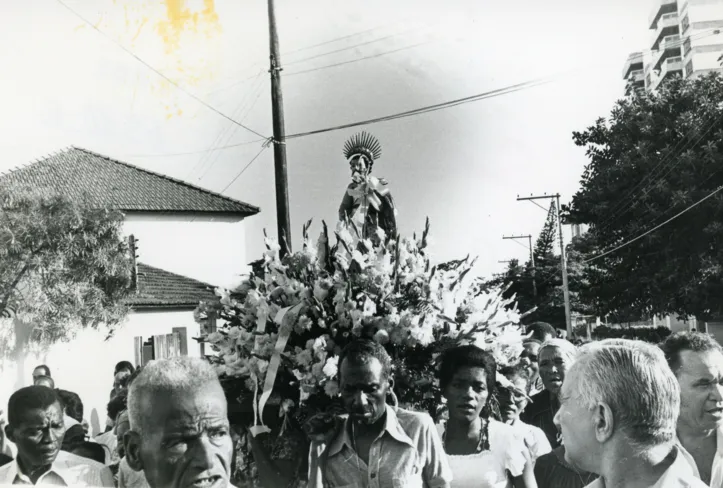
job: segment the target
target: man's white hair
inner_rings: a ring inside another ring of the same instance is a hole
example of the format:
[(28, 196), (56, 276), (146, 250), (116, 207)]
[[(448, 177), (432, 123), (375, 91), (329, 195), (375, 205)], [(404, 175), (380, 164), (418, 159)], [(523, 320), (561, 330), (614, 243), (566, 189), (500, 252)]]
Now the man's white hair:
[(164, 397), (172, 393), (197, 391), (215, 384), (221, 388), (216, 372), (208, 362), (201, 358), (185, 357), (175, 357), (169, 359), (155, 360), (148, 363), (131, 383), (128, 393), (128, 413), (131, 429), (136, 432), (141, 433), (144, 429), (144, 400), (149, 397), (152, 402), (154, 397)]
[(538, 352), (538, 359), (542, 354), (545, 349), (554, 348), (559, 349), (565, 359), (572, 361), (576, 358), (579, 350), (574, 344), (564, 339), (557, 338), (553, 338), (546, 341), (542, 344)]
[(646, 449), (671, 442), (675, 437), (677, 420), (680, 406), (679, 385), (659, 347), (641, 341), (622, 339), (612, 339), (591, 343), (582, 347), (572, 368), (577, 378), (577, 382), (572, 391), (587, 408), (592, 409), (603, 403), (607, 404), (612, 412), (616, 428), (620, 427), (632, 444), (642, 449)]

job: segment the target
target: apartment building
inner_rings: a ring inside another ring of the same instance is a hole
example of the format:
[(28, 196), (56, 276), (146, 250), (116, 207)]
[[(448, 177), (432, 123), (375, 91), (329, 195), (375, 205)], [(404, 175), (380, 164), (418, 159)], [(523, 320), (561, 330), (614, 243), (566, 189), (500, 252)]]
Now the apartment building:
[(723, 71), (723, 64), (720, 58), (723, 54), (723, 0), (656, 0), (648, 20), (648, 28), (650, 32), (650, 43), (645, 51), (633, 53), (627, 58), (623, 71), (623, 79), (642, 89), (655, 90), (667, 79), (674, 76), (682, 76), (686, 78), (701, 76), (712, 71)]

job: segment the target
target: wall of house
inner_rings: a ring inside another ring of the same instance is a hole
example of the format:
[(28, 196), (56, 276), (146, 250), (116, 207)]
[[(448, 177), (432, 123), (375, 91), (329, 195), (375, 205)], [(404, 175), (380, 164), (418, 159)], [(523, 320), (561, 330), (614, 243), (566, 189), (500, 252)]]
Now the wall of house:
[[(26, 347), (19, 353), (12, 351), (13, 340), (7, 332), (3, 338), (5, 349), (0, 366), (0, 407), (6, 411), (8, 398), (14, 390), (32, 383), (32, 371), (38, 364), (47, 364), (50, 368), (57, 387), (76, 392), (84, 403), (85, 418), (91, 423), (92, 430), (96, 432), (105, 425), (107, 404), (112, 387), (114, 366), (118, 361), (127, 360), (135, 364), (134, 337), (140, 336), (145, 340), (155, 335), (170, 334), (174, 327), (186, 327), (188, 356), (200, 356), (200, 345), (192, 338), (200, 336), (200, 326), (195, 322), (191, 311), (169, 311), (147, 312), (139, 311), (130, 314), (123, 325), (117, 329), (113, 337), (106, 341), (107, 330), (85, 330), (78, 333), (72, 343), (58, 343), (43, 351), (31, 351)], [(13, 323), (1, 323), (2, 331), (12, 330)]]
[(124, 230), (127, 235), (132, 234), (138, 239), (138, 260), (146, 264), (189, 277), (217, 286), (228, 287), (240, 281), (239, 275), (247, 272), (247, 258), (245, 250), (245, 223), (237, 218), (200, 215), (181, 215), (150, 213), (127, 213)]

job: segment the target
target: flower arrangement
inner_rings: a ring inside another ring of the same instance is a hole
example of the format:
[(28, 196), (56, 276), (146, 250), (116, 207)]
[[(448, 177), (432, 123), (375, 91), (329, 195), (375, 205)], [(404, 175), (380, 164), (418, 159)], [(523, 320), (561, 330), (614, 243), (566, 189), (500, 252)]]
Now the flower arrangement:
[[(447, 347), (470, 342), (492, 352), (500, 366), (515, 364), (522, 350), (523, 332), (518, 324), (521, 317), (511, 299), (502, 299), (503, 288), (490, 290), (470, 274), (475, 262), (468, 258), (432, 266), (428, 252), (429, 220), (421, 237), (388, 239), (380, 229), (376, 240), (364, 239), (358, 227), (351, 221), (338, 223), (333, 246), (325, 222), (316, 243), (309, 238), (310, 221), (303, 227), (303, 249), (280, 259), (278, 243), (267, 237), (264, 257), (252, 264), (253, 272), (236, 290), (218, 290), (219, 303), (202, 303), (196, 311), (197, 320), (203, 322), (213, 313), (224, 325), (199, 339), (211, 346), (217, 355), (210, 357), (224, 383), (237, 385), (232, 397), (253, 407), (252, 435), (272, 431), (266, 425), (264, 411), (271, 404), (277, 409), (280, 426), (276, 426), (269, 448), (275, 459), (305, 459), (302, 427), (308, 419), (322, 415), (333, 417), (339, 410), (338, 355), (347, 342), (358, 337), (372, 338), (385, 345), (393, 360), (396, 396), (401, 406), (428, 412), (436, 419), (443, 403), (435, 375), (435, 358)], [(249, 478), (253, 478), (252, 462), (243, 466)]]

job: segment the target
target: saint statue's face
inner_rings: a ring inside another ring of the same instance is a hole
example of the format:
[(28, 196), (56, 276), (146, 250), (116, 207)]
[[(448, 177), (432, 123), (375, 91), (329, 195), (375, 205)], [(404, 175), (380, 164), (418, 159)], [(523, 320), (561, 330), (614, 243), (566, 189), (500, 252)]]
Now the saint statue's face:
[(352, 178), (356, 183), (360, 182), (370, 174), (371, 165), (366, 156), (362, 155), (356, 155), (351, 158), (350, 163)]

